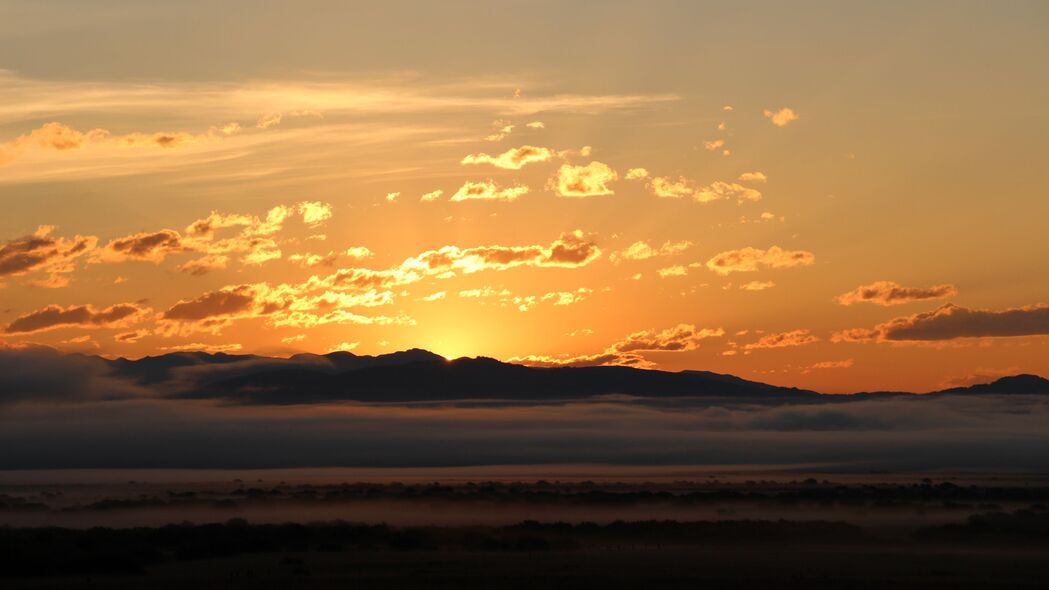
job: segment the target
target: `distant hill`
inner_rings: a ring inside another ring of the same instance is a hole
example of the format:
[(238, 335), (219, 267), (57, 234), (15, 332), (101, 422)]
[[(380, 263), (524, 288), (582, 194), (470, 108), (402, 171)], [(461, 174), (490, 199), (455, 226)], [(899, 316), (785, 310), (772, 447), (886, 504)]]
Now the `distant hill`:
[(1003, 377), (989, 383), (942, 390), (934, 393), (939, 395), (952, 394), (1049, 394), (1049, 380), (1036, 375), (1026, 374), (1021, 374), (1013, 376)]
[[(162, 388), (182, 397), (227, 399), (238, 403), (291, 404), (346, 400), (379, 402), (386, 401), (508, 400), (549, 401), (623, 395), (650, 399), (717, 398), (765, 403), (835, 401), (917, 395), (909, 392), (878, 392), (847, 395), (822, 395), (814, 391), (776, 386), (706, 371), (671, 372), (618, 366), (541, 368), (507, 363), (484, 357), (450, 360), (420, 348), (374, 356), (340, 352), (325, 354), (300, 354), (285, 358), (198, 352), (181, 352), (132, 360), (120, 359), (106, 361), (115, 375)], [(1049, 394), (1049, 380), (1033, 375), (1017, 375), (986, 384), (938, 391), (925, 395)]]

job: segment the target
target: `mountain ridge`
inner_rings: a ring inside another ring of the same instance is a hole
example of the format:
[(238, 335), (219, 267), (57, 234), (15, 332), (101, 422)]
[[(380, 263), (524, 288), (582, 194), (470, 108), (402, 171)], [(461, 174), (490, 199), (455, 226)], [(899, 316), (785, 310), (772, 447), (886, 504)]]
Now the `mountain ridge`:
[(733, 375), (699, 370), (667, 371), (620, 366), (571, 367), (532, 367), (481, 356), (450, 359), (422, 349), (416, 348), (379, 355), (358, 355), (344, 350), (325, 354), (299, 353), (287, 358), (195, 351), (177, 352), (134, 359), (104, 359), (115, 375), (146, 385), (165, 385), (179, 390), (180, 397), (218, 398), (239, 403), (288, 404), (328, 401), (443, 401), (461, 399), (499, 399), (558, 400), (614, 395), (624, 395), (648, 398), (720, 397), (782, 402), (845, 399), (864, 399), (919, 395), (1012, 394), (1049, 394), (1049, 380), (1036, 375), (1006, 376), (989, 383), (922, 393), (886, 391), (826, 394), (800, 388), (778, 386), (749, 380)]

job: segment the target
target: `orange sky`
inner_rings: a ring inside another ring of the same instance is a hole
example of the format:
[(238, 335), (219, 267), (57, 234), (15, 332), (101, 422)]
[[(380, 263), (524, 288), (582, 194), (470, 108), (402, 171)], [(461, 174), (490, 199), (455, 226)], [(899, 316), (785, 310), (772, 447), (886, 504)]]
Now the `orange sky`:
[(129, 357), (192, 349), (280, 355), (345, 349), (368, 355), (420, 346), (450, 357), (483, 355), (538, 364), (614, 363), (674, 370), (701, 369), (832, 392), (881, 389), (927, 390), (1020, 372), (1049, 374), (1049, 183), (1044, 174), (1049, 84), (1035, 73), (1049, 55), (1045, 4), (899, 7), (756, 3), (727, 8), (684, 2), (561, 5), (547, 2), (413, 4), (315, 2), (309, 9), (253, 4), (221, 11), (205, 3), (171, 7), (102, 2), (89, 16), (43, 2), (17, 4), (0, 34), (0, 346), (47, 345), (70, 351)]

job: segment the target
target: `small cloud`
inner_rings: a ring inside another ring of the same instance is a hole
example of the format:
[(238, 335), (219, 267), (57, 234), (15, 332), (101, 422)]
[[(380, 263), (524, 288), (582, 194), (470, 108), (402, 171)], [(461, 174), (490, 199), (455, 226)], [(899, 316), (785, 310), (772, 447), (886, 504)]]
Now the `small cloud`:
[(957, 289), (954, 285), (946, 284), (929, 287), (905, 287), (891, 281), (878, 281), (870, 284), (861, 286), (836, 298), (837, 303), (846, 306), (862, 302), (867, 302), (882, 306), (890, 306), (904, 304), (912, 302), (939, 299), (951, 297), (957, 294)]
[(541, 121), (533, 121), (526, 124), (526, 127), (534, 129), (543, 129), (545, 128), (545, 124)]
[(399, 192), (390, 192), (386, 194), (385, 199), (388, 202), (394, 202), (397, 200), (401, 193)]
[(555, 152), (548, 148), (526, 145), (510, 149), (497, 156), (493, 156), (483, 153), (467, 155), (459, 162), (464, 165), (477, 164), (489, 164), (502, 169), (518, 170), (530, 163), (549, 161), (555, 156)]
[(792, 109), (787, 106), (776, 111), (769, 110), (767, 109), (763, 111), (764, 116), (770, 120), (775, 126), (783, 127), (800, 118), (798, 114)]
[(735, 272), (753, 272), (763, 268), (787, 268), (812, 265), (816, 258), (811, 252), (800, 250), (785, 250), (777, 246), (773, 246), (766, 250), (750, 247), (722, 252), (709, 259), (706, 263), (707, 268), (722, 276)]
[(281, 339), (281, 342), (285, 344), (289, 344), (301, 342), (306, 339), (306, 334), (298, 334), (291, 336), (285, 337)]
[(439, 291), (426, 296), (420, 298), (420, 301), (427, 302), (431, 302), (441, 300), (446, 298), (447, 293), (444, 291)]
[(611, 195), (615, 192), (607, 185), (618, 178), (617, 173), (607, 165), (598, 161), (594, 161), (584, 166), (577, 166), (569, 164), (562, 165), (550, 182), (551, 186), (560, 197), (585, 197)]
[(765, 173), (758, 171), (751, 172), (746, 172), (740, 175), (737, 179), (741, 182), (763, 183), (767, 182), (767, 177)]
[(741, 284), (739, 288), (742, 290), (751, 291), (759, 291), (769, 289), (775, 286), (775, 283), (771, 281), (753, 281)]
[(744, 349), (748, 350), (778, 348), (802, 346), (818, 342), (819, 338), (814, 335), (807, 329), (799, 329), (787, 332), (771, 334), (764, 336), (755, 342), (744, 345)]
[(459, 202), (471, 200), (496, 201), (512, 202), (530, 191), (527, 186), (500, 187), (492, 179), (476, 182), (466, 181), (450, 199), (451, 202)]
[(658, 268), (657, 273), (661, 278), (684, 276), (687, 274), (687, 267), (680, 265), (673, 266), (659, 269)]
[(649, 171), (642, 167), (637, 168), (632, 168), (627, 171), (625, 178), (629, 180), (636, 180), (645, 179), (649, 177)]
[(420, 202), (433, 202), (439, 200), (443, 194), (443, 190), (438, 189), (424, 194), (420, 198)]

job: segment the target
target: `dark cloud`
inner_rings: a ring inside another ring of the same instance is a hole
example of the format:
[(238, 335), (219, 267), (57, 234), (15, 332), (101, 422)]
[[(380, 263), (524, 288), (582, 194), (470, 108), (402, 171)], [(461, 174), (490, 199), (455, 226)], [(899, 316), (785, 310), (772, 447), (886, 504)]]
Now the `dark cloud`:
[(946, 304), (935, 310), (892, 319), (871, 329), (857, 328), (838, 332), (831, 339), (835, 342), (923, 342), (952, 340), (958, 338), (1007, 337), (1049, 335), (1049, 305), (1040, 304), (998, 311), (966, 308), (952, 304)]
[(946, 284), (929, 287), (905, 287), (891, 281), (880, 281), (861, 286), (847, 293), (840, 295), (836, 299), (841, 305), (850, 305), (854, 303), (867, 302), (885, 306), (897, 305), (917, 301), (946, 298), (957, 294), (957, 289), (954, 285)]
[(99, 310), (90, 305), (77, 305), (65, 307), (58, 305), (50, 305), (18, 317), (4, 328), (3, 333), (10, 334), (20, 334), (40, 332), (67, 327), (92, 328), (109, 328), (124, 327), (140, 321), (149, 310), (133, 303), (121, 303)]
[(94, 249), (97, 243), (97, 238), (93, 236), (76, 236), (70, 239), (57, 238), (50, 235), (53, 228), (49, 226), (41, 226), (34, 235), (13, 239), (0, 246), (0, 278), (11, 276), (18, 276), (38, 270), (56, 272), (66, 272), (73, 269), (69, 265), (70, 261)]

